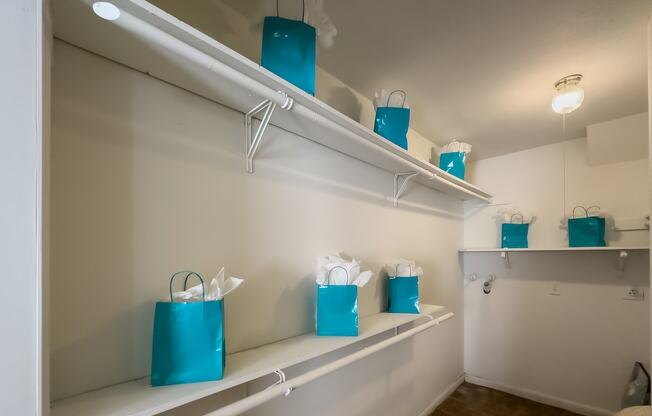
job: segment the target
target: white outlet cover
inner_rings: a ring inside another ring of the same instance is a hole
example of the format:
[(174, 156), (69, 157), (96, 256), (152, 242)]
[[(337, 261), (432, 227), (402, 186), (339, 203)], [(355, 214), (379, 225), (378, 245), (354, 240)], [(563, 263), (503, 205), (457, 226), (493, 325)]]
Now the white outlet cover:
[(559, 282), (552, 282), (551, 287), (549, 294), (552, 295), (558, 296), (561, 295), (561, 286)]
[(626, 287), (623, 295), (623, 299), (626, 300), (643, 301), (645, 297), (645, 293), (643, 288), (637, 287), (632, 287), (634, 286), (630, 287)]

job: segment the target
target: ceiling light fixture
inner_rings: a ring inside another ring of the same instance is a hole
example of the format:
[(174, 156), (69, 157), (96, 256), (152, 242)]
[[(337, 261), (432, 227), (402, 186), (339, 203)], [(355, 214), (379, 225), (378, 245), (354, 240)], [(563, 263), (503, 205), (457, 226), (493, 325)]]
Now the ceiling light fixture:
[(100, 18), (111, 21), (119, 18), (120, 14), (120, 9), (112, 3), (100, 1), (98, 2), (94, 2), (92, 6), (93, 10)]
[(584, 99), (584, 90), (578, 85), (582, 79), (582, 74), (572, 74), (574, 75), (565, 76), (555, 83), (556, 92), (553, 96), (551, 104), (553, 110), (559, 114), (567, 114), (575, 110), (580, 107)]

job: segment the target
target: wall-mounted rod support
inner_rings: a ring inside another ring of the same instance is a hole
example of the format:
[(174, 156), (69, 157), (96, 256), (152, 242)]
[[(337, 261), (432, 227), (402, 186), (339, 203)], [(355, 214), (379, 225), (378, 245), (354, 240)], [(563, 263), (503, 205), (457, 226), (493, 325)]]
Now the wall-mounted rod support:
[[(255, 107), (245, 114), (245, 143), (246, 169), (248, 173), (253, 173), (254, 169), (253, 162), (261, 140), (270, 121), (277, 104), (270, 99), (266, 99)], [(283, 91), (277, 91), (284, 99), (281, 108), (288, 111), (294, 106), (294, 100)], [(252, 140), (253, 122), (253, 117), (264, 110), (263, 116)]]
[(362, 349), (352, 354), (339, 359), (282, 383), (271, 387), (246, 398), (235, 402), (212, 412), (205, 414), (205, 416), (233, 416), (241, 414), (279, 396), (285, 395), (288, 390), (293, 390), (361, 359), (402, 341), (443, 322), (453, 317), (454, 313), (450, 312), (442, 316), (373, 345)]
[(507, 251), (501, 251), (500, 256), (505, 262), (505, 266), (506, 268), (510, 268), (511, 265), (510, 264), (509, 255)]
[[(286, 375), (283, 370), (275, 370), (274, 372), (279, 378), (280, 379), (273, 384), (269, 386), (266, 390), (286, 382), (287, 378), (286, 379)], [(286, 392), (284, 394), (285, 396), (289, 396), (293, 390), (293, 389), (288, 388)]]
[[(268, 125), (276, 105), (269, 99), (262, 102), (247, 113), (245, 115), (245, 143), (246, 171), (252, 174), (254, 170), (253, 161), (254, 158), (263, 135)], [(254, 136), (252, 140), (252, 132), (253, 128), (252, 121), (254, 116), (261, 111), (265, 111)]]
[(417, 175), (418, 175), (418, 172), (405, 172), (403, 173), (396, 173), (394, 176), (394, 206), (396, 207), (398, 204), (398, 200), (402, 195), (405, 191), (408, 181)]
[(626, 260), (628, 256), (628, 252), (623, 250), (621, 250), (619, 254), (618, 263), (618, 270), (622, 272), (626, 271), (625, 270), (625, 266)]

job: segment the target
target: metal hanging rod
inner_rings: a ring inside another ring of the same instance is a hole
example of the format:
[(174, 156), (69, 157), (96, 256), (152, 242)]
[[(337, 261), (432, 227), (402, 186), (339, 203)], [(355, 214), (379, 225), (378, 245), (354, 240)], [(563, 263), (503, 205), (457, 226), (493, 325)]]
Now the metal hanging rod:
[(203, 416), (233, 416), (238, 415), (254, 408), (270, 400), (280, 396), (286, 396), (288, 391), (292, 391), (300, 387), (350, 364), (386, 348), (402, 341), (441, 323), (453, 317), (454, 313), (450, 312), (442, 316), (373, 345), (362, 349), (352, 354), (310, 371), (292, 379), (274, 385), (260, 392), (228, 405), (212, 412), (206, 414)]

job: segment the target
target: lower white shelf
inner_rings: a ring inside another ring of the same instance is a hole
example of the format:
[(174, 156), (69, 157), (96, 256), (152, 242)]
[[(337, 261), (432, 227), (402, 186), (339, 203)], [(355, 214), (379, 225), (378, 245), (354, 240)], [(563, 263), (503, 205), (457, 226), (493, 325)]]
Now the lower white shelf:
[(609, 246), (605, 247), (571, 247), (549, 248), (468, 248), (459, 250), (460, 253), (487, 252), (554, 252), (577, 251), (622, 251), (645, 250), (649, 250), (649, 246), (624, 246), (620, 247), (616, 246)]
[(421, 304), (422, 314), (400, 314), (380, 313), (360, 318), (359, 337), (318, 337), (314, 333), (297, 336), (249, 350), (227, 355), (225, 373), (225, 377), (219, 381), (159, 387), (150, 387), (149, 377), (116, 385), (53, 402), (51, 408), (51, 416), (140, 416), (153, 415), (169, 410), (256, 379), (274, 372), (326, 354), (428, 316), (434, 317), (444, 314), (444, 306)]

